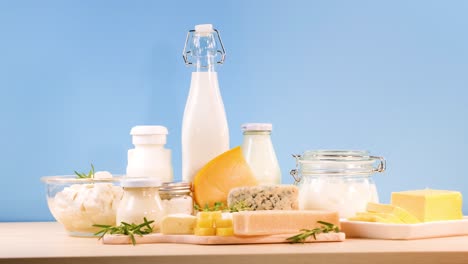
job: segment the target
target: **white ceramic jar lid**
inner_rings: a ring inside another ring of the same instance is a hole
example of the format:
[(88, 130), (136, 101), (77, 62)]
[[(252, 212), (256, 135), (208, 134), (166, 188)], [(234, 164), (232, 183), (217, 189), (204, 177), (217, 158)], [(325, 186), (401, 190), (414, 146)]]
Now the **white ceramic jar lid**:
[(146, 125), (144, 126), (136, 126), (131, 129), (130, 134), (132, 137), (132, 142), (134, 145), (149, 144), (155, 144), (162, 145), (166, 144), (168, 132), (167, 128), (163, 126), (150, 126)]

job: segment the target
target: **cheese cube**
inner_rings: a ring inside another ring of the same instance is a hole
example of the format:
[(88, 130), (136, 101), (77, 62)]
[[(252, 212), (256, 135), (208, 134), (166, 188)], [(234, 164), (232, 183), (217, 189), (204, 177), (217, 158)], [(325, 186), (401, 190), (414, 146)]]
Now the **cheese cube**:
[(256, 235), (289, 234), (297, 233), (302, 229), (311, 229), (323, 226), (316, 221), (324, 221), (335, 225), (339, 227), (340, 225), (338, 212), (306, 210), (263, 210), (261, 211), (244, 211), (233, 213), (233, 224), (234, 234), (247, 236)]
[(196, 222), (196, 227), (199, 228), (212, 228), (213, 226), (213, 220), (210, 218), (198, 218)]
[(163, 218), (161, 222), (160, 230), (162, 234), (194, 234), (194, 229), (197, 219), (195, 216), (182, 214), (172, 214), (174, 215), (169, 215)]
[(228, 218), (223, 218), (215, 220), (215, 224), (216, 228), (225, 228), (232, 227), (233, 223), (232, 225), (232, 219)]
[(194, 234), (198, 236), (214, 236), (216, 233), (216, 229), (214, 228), (198, 228), (198, 227), (194, 229)]
[(392, 205), (398, 206), (406, 210), (423, 222), (446, 220), (453, 220), (462, 219), (463, 216), (462, 211), (462, 196), (460, 192), (452, 191), (424, 189), (426, 190), (421, 190), (397, 192), (392, 193), (391, 200)]
[(231, 227), (227, 227), (229, 228), (216, 228), (216, 235), (219, 236), (232, 236), (234, 235), (233, 228)]

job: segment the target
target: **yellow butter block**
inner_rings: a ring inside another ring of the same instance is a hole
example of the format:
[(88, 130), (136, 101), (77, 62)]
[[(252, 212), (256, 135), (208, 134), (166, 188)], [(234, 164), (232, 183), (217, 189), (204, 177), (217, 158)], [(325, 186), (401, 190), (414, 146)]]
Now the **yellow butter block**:
[(215, 236), (216, 234), (216, 229), (214, 228), (198, 228), (198, 227), (194, 229), (194, 234), (198, 236)]
[(199, 228), (212, 228), (213, 226), (213, 220), (210, 218), (198, 218), (196, 222), (196, 227)]
[(232, 227), (229, 227), (225, 228), (216, 228), (216, 235), (219, 236), (233, 236), (234, 234), (233, 229)]
[(455, 220), (462, 219), (463, 216), (462, 211), (462, 196), (460, 192), (455, 191), (439, 190), (426, 189), (424, 190), (420, 190), (397, 192), (392, 193), (391, 200), (392, 205), (398, 206), (406, 210), (420, 220), (420, 221), (425, 222), (445, 220)]
[(376, 213), (391, 214), (397, 217), (404, 223), (409, 224), (420, 223), (421, 221), (415, 216), (410, 213), (406, 210), (398, 206), (387, 204), (372, 203), (368, 203), (367, 206), (367, 211), (369, 212)]
[(220, 218), (215, 220), (215, 227), (218, 228), (228, 228), (233, 226), (233, 224), (232, 219), (228, 218)]
[(381, 219), (384, 219), (386, 223), (402, 224), (404, 223), (400, 218), (395, 215), (386, 213), (366, 212), (359, 212), (358, 211), (357, 216), (361, 216), (365, 217), (368, 216), (372, 218), (373, 217), (377, 220), (374, 222), (380, 222), (384, 221)]

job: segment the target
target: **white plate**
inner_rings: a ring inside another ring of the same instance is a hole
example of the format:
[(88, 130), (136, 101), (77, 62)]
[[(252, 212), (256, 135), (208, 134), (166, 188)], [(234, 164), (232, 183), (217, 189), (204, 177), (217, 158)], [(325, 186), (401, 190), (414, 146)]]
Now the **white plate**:
[(368, 222), (341, 220), (341, 230), (345, 233), (347, 238), (360, 238), (383, 239), (405, 240), (453, 236), (468, 235), (468, 216), (466, 216), (460, 220), (454, 220), (430, 222), (417, 224), (392, 224)]

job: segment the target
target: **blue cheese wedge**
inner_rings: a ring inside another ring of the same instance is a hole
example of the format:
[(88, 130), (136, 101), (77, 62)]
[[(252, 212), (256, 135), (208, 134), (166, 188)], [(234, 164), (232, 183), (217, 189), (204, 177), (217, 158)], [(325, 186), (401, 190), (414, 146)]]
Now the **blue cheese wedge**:
[(252, 211), (261, 210), (298, 210), (298, 188), (293, 185), (262, 185), (264, 186), (241, 187), (233, 188), (229, 193), (227, 202), (229, 207), (239, 210), (254, 210)]

